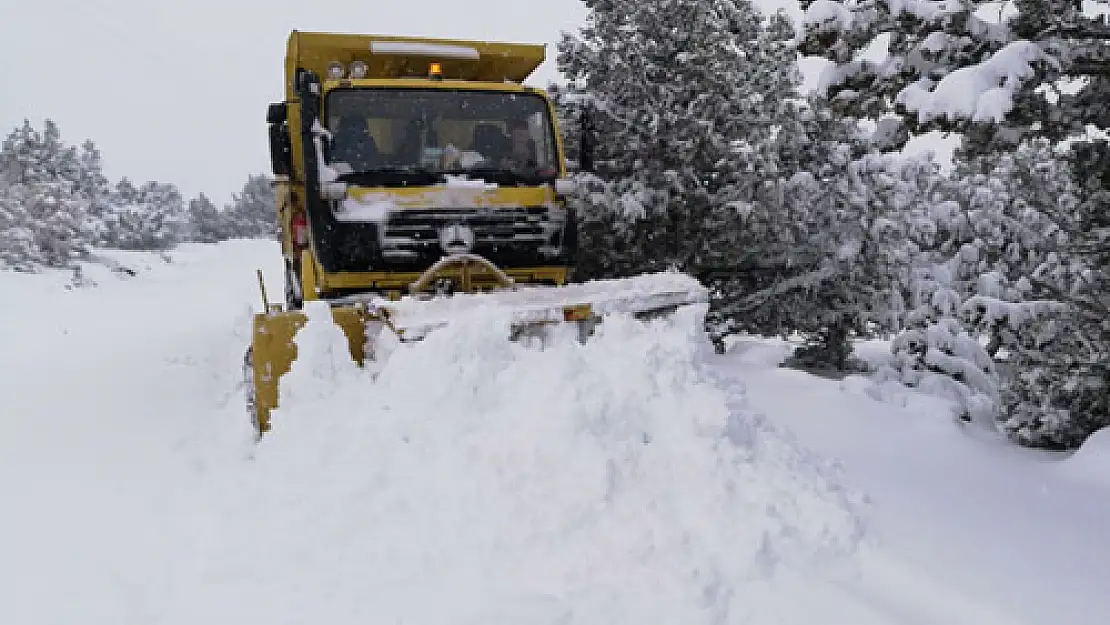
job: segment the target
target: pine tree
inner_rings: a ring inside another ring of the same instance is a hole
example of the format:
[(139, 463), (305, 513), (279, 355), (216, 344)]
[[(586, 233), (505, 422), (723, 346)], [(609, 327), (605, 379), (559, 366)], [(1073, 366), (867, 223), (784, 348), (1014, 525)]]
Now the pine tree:
[(77, 149), (62, 142), (60, 132), (56, 124), (52, 120), (46, 119), (42, 134), (34, 129), (28, 120), (24, 120), (23, 125), (10, 133), (4, 142), (0, 158), (0, 175), (11, 184), (57, 183), (67, 186), (63, 190), (67, 192), (75, 192), (79, 190), (80, 168)]
[[(1110, 115), (1102, 105), (1110, 94), (1110, 28), (1104, 19), (1083, 14), (1083, 4), (1069, 0), (1017, 0), (1015, 14), (995, 23), (984, 17), (999, 14), (996, 3), (979, 0), (951, 3), (911, 0), (895, 3), (860, 3), (853, 0), (803, 0), (805, 32), (801, 53), (822, 56), (835, 63), (822, 77), (822, 86), (841, 111), (858, 118), (886, 118), (888, 122), (905, 124), (890, 147), (897, 147), (912, 133), (917, 134), (935, 129), (966, 133), (965, 149), (974, 152), (1015, 148), (1025, 137), (1042, 136), (1057, 140), (1082, 132), (1087, 124), (1109, 127)], [(860, 59), (860, 53), (882, 33), (889, 33), (888, 58), (877, 64)], [(1039, 87), (1067, 77), (1087, 77), (1074, 94)]]
[(974, 421), (987, 426), (992, 426), (999, 413), (999, 382), (995, 364), (980, 343), (966, 331), (958, 318), (960, 295), (944, 284), (943, 272), (935, 273), (922, 272), (916, 282), (915, 305), (906, 318), (907, 329), (894, 340), (892, 347), (894, 357), (892, 366), (881, 368), (877, 375), (878, 380), (895, 379), (908, 385), (952, 400), (956, 407), (955, 414), (965, 421)]
[[(774, 156), (776, 122), (786, 122), (795, 111), (791, 99), (800, 78), (788, 45), (789, 33), (779, 18), (766, 30), (758, 11), (747, 1), (659, 0), (644, 2), (587, 0), (588, 24), (576, 35), (565, 34), (560, 46), (559, 67), (572, 81), (565, 95), (588, 109), (598, 142), (596, 160), (601, 169), (597, 178), (585, 181), (589, 191), (582, 209), (586, 222), (616, 226), (615, 255), (596, 265), (620, 272), (664, 269), (673, 266), (689, 271), (732, 262), (734, 247), (725, 239), (738, 231), (740, 197), (768, 193), (755, 177), (775, 179)], [(588, 227), (580, 234), (588, 239), (596, 230)]]
[(101, 153), (92, 140), (87, 140), (81, 144), (80, 151), (77, 156), (77, 189), (84, 196), (91, 199), (105, 197), (109, 194), (109, 181), (103, 174)]
[(851, 313), (823, 314), (833, 299), (813, 296), (836, 277), (835, 202), (811, 203), (830, 183), (833, 169), (842, 169), (869, 149), (853, 124), (836, 119), (822, 102), (797, 95), (800, 79), (792, 43), (793, 29), (781, 13), (766, 20), (749, 1), (658, 0), (650, 2), (587, 2), (588, 24), (576, 35), (565, 35), (560, 47), (559, 67), (572, 81), (567, 88), (553, 89), (573, 148), (583, 135), (595, 144), (596, 173), (579, 176), (582, 192), (576, 205), (582, 254), (580, 277), (619, 276), (674, 267), (699, 276), (712, 287), (714, 305), (708, 321), (714, 338), (740, 331), (767, 333), (821, 329)]
[(29, 225), (24, 207), (26, 203), (26, 186), (21, 184), (16, 185), (0, 182), (0, 269), (12, 269), (20, 271), (33, 271), (42, 259), (35, 245), (34, 234)]
[(1000, 344), (1011, 354), (1009, 360), (1018, 372), (1004, 387), (1005, 417), (1002, 428), (1017, 441), (1029, 445), (1061, 449), (1077, 447), (1093, 432), (1110, 424), (1110, 261), (1110, 219), (1105, 208), (1110, 204), (1110, 150), (1104, 141), (1077, 145), (1071, 171), (1063, 169), (1059, 161), (1048, 161), (1042, 151), (1036, 170), (1053, 185), (1041, 184), (1056, 201), (1044, 204), (1054, 226), (1048, 250), (1019, 286), (1032, 297), (1046, 298), (1032, 313), (1028, 305), (1003, 307), (992, 301), (981, 302), (973, 311), (977, 319), (993, 320), (1008, 330)]
[(57, 125), (46, 119), (44, 132), (40, 133), (26, 119), (22, 126), (12, 131), (0, 147), (0, 187), (4, 188), (3, 205), (0, 209), (0, 252), (4, 265), (22, 270), (34, 270), (41, 266), (67, 267), (88, 253), (94, 229), (87, 198), (82, 195), (79, 187), (80, 169), (76, 148), (63, 144)]
[(195, 198), (189, 201), (187, 212), (188, 216), (188, 240), (203, 243), (213, 243), (224, 240), (230, 237), (229, 231), (231, 224), (227, 223), (226, 217), (211, 201), (205, 194), (201, 193)]
[[(1004, 430), (1023, 444), (1072, 447), (1106, 419), (1105, 394), (1105, 343), (1105, 281), (1099, 287), (1099, 260), (1087, 250), (1103, 245), (1096, 216), (1105, 212), (1104, 200), (1093, 200), (1107, 188), (1106, 179), (1093, 185), (1081, 175), (1071, 181), (1060, 161), (1083, 159), (1076, 153), (1054, 152), (1049, 148), (1094, 127), (1110, 127), (1105, 101), (1110, 97), (1110, 29), (1104, 17), (1094, 18), (1083, 3), (1060, 0), (1019, 0), (1015, 13), (995, 23), (986, 22), (986, 2), (940, 4), (915, 0), (893, 4), (861, 4), (848, 0), (805, 0), (806, 20), (803, 53), (822, 55), (835, 63), (821, 80), (835, 106), (852, 116), (877, 118), (897, 128), (888, 147), (897, 148), (912, 134), (937, 129), (963, 132), (957, 198), (964, 211), (943, 234), (946, 240), (936, 255), (955, 258), (966, 245), (975, 251), (976, 267), (954, 291), (968, 299), (960, 306), (966, 329), (983, 334), (990, 354), (1005, 358), (1015, 374), (1002, 379), (1000, 402)], [(858, 54), (881, 33), (889, 33), (889, 56), (879, 64), (861, 61)], [(1062, 79), (1083, 78), (1062, 89)]]
[(183, 200), (174, 185), (147, 181), (142, 187), (136, 188), (127, 178), (123, 178), (116, 186), (109, 199), (110, 206), (105, 221), (106, 234), (103, 241), (106, 246), (132, 250), (162, 250), (170, 248), (184, 237), (187, 222)]
[(830, 278), (819, 283), (807, 302), (801, 302), (794, 325), (807, 338), (807, 345), (798, 351), (797, 358), (812, 364), (834, 365), (837, 370), (862, 370), (863, 363), (849, 361), (852, 339), (888, 334), (904, 329), (907, 286), (913, 268), (921, 264), (935, 232), (930, 209), (944, 183), (937, 163), (926, 157), (909, 158), (871, 153), (845, 163), (826, 165), (815, 195), (800, 200), (812, 206), (815, 214), (829, 216), (818, 225), (813, 236), (822, 240), (825, 257), (824, 265), (830, 272)]
[(247, 238), (276, 238), (279, 232), (276, 216), (276, 202), (274, 190), (269, 177), (262, 175), (250, 175), (240, 193), (233, 195), (232, 204), (224, 211), (230, 223), (231, 236)]
[(91, 140), (86, 140), (81, 146), (78, 156), (77, 181), (76, 179), (77, 193), (88, 202), (88, 210), (93, 230), (91, 234), (92, 240), (98, 243), (103, 240), (106, 234), (104, 222), (109, 212), (110, 183), (103, 173), (101, 155), (99, 150)]
[(83, 199), (72, 193), (70, 185), (63, 183), (36, 182), (11, 185), (6, 192), (7, 213), (13, 217), (6, 225), (2, 251), (6, 264), (22, 270), (34, 270), (40, 266), (55, 267), (71, 267), (76, 260), (87, 256), (90, 247), (87, 205)]

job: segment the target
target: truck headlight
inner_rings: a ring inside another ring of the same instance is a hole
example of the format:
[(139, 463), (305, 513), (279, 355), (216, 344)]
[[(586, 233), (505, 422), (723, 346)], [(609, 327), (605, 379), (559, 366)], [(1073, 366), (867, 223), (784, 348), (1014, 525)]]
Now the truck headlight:
[(327, 72), (328, 78), (332, 80), (338, 80), (343, 78), (345, 73), (345, 69), (343, 64), (337, 61), (333, 61), (328, 65)]

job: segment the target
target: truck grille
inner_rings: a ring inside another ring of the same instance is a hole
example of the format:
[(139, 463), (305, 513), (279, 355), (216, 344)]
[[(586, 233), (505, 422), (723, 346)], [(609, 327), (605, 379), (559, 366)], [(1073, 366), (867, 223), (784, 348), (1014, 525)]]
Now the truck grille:
[(441, 228), (452, 225), (465, 225), (475, 233), (475, 248), (494, 248), (507, 245), (523, 245), (532, 247), (546, 244), (563, 226), (562, 220), (556, 222), (552, 220), (551, 209), (542, 207), (533, 207), (482, 209), (403, 209), (391, 213), (382, 233), (383, 251), (392, 256), (405, 256), (423, 251), (429, 247), (438, 247)]

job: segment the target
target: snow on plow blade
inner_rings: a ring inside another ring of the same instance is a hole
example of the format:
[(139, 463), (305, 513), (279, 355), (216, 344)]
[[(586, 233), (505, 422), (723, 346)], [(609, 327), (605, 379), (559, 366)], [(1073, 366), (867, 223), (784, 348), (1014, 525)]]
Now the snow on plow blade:
[(481, 313), (482, 309), (507, 311), (511, 319), (511, 337), (531, 329), (553, 324), (576, 323), (589, 327), (608, 314), (628, 314), (643, 319), (672, 312), (680, 306), (708, 302), (707, 292), (695, 279), (679, 273), (659, 273), (621, 279), (602, 280), (556, 287), (530, 286), (508, 291), (497, 291), (485, 293), (466, 293), (424, 300), (408, 298), (393, 302), (381, 301), (374, 305), (388, 315), (392, 328), (403, 341), (420, 340), (429, 332), (449, 324), (453, 319)]
[[(374, 359), (375, 341), (383, 332), (392, 332), (403, 342), (414, 342), (460, 318), (486, 314), (503, 315), (510, 320), (507, 339), (518, 340), (524, 337), (541, 337), (553, 326), (576, 324), (580, 340), (586, 340), (603, 317), (612, 314), (624, 314), (643, 319), (668, 315), (683, 306), (708, 303), (708, 292), (697, 280), (684, 274), (668, 272), (560, 286), (525, 286), (490, 292), (470, 292), (434, 297), (409, 296), (392, 301), (377, 297), (329, 302), (332, 319), (345, 333), (351, 358), (361, 365)], [(280, 377), (289, 371), (297, 353), (294, 337), (308, 319), (304, 311), (275, 309), (255, 315), (251, 348), (247, 353), (245, 369), (249, 406), (255, 426), (260, 434), (268, 430), (270, 413), (278, 405)]]

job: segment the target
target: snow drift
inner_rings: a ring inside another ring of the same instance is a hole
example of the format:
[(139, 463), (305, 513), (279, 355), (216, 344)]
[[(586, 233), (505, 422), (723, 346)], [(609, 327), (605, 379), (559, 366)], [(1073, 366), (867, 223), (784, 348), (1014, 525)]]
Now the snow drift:
[(1080, 479), (1089, 480), (1103, 485), (1110, 488), (1110, 427), (1100, 429), (1091, 435), (1084, 443), (1064, 464), (1064, 471)]
[(818, 598), (799, 606), (807, 578), (843, 570), (862, 534), (854, 502), (822, 464), (803, 453), (787, 437), (746, 409), (736, 386), (726, 391), (703, 365), (702, 307), (647, 324), (617, 316), (603, 323), (590, 343), (579, 344), (569, 329), (542, 348), (505, 341), (508, 314), (493, 308), (477, 312), (415, 344), (395, 344), (379, 368), (364, 371), (349, 363), (343, 338), (323, 310), (310, 308), (310, 322), (298, 336), (300, 357), (282, 384), (282, 406), (273, 414), (273, 428), (247, 460), (208, 486), (217, 503), (192, 507), (211, 516), (192, 515), (191, 535), (202, 536), (190, 565), (175, 568), (189, 578), (171, 603), (174, 622), (338, 623), (353, 622), (467, 623), (763, 622), (795, 615), (809, 623), (823, 608)]

